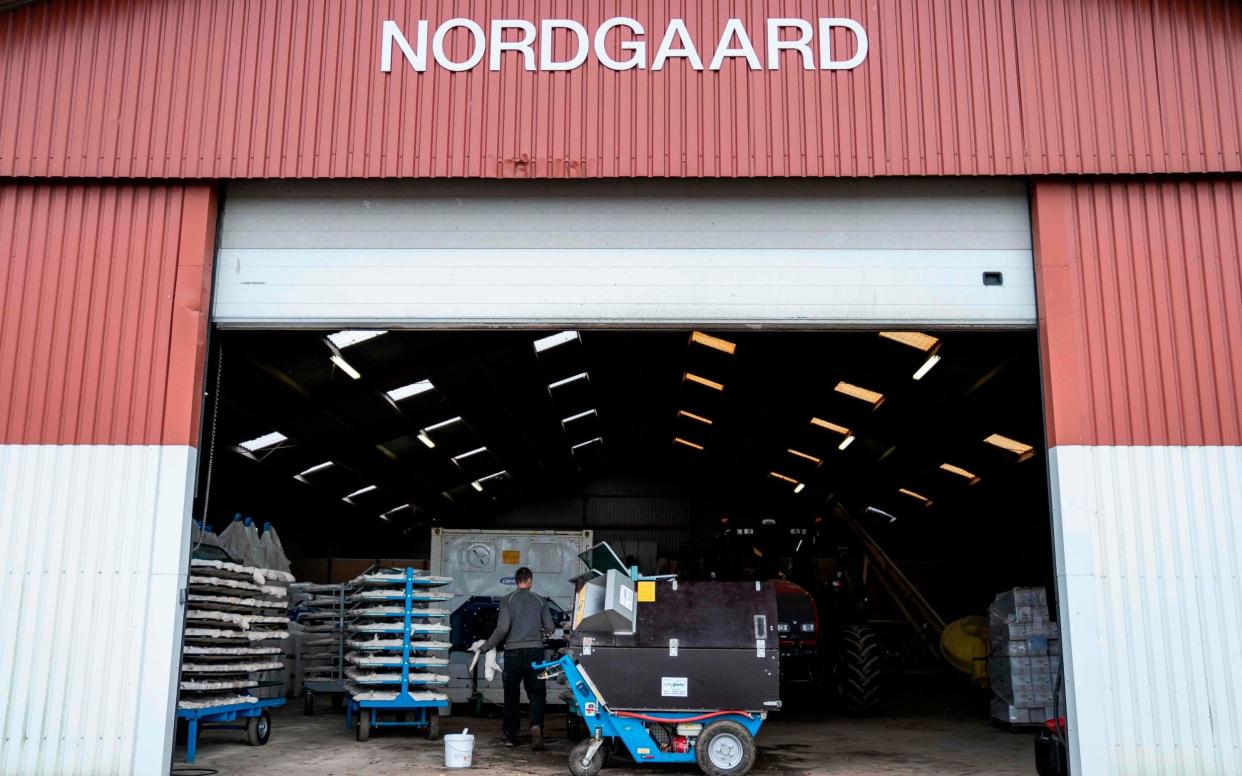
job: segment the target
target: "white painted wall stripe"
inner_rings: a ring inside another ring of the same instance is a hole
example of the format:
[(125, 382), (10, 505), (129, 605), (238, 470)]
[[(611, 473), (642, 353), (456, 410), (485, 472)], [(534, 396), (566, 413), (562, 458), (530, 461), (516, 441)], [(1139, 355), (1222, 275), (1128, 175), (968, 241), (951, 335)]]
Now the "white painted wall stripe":
[(1242, 773), (1242, 447), (1113, 447), (1057, 446), (1050, 453), (1060, 615), (1064, 633), (1074, 774), (1100, 774), (1204, 776)]
[(184, 446), (96, 446), (0, 445), (0, 562), (4, 578), (0, 591), (0, 774), (165, 774), (171, 757), (173, 713), (182, 616), (177, 599), (185, 578), (190, 505), (197, 451)]

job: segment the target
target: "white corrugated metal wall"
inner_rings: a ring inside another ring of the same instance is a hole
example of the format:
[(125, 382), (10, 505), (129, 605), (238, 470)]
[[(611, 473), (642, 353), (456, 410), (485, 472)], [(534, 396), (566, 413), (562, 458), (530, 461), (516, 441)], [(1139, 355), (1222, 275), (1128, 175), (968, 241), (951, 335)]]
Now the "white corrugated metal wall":
[[(231, 184), (224, 210), (213, 320), (224, 325), (445, 325), (591, 323), (655, 324), (697, 322), (858, 326), (897, 323), (964, 325), (1033, 325), (1035, 313), (1029, 215), (1024, 182), (1006, 179), (768, 182), (742, 190), (717, 183), (453, 183)], [(1001, 272), (1003, 285), (984, 285), (983, 272)]]

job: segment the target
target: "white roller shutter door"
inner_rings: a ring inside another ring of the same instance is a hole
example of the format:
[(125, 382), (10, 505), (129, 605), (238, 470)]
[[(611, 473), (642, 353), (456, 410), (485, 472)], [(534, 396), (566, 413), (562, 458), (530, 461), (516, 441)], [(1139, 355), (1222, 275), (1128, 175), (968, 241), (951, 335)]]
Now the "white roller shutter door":
[[(1020, 180), (927, 180), (668, 182), (521, 182), (248, 183), (231, 185), (225, 199), (213, 315), (226, 326), (309, 326), (650, 325), (705, 323), (811, 326), (939, 325), (1033, 326), (1036, 322), (1030, 225), (1025, 186)], [(984, 273), (1000, 273), (1001, 285), (985, 285)]]

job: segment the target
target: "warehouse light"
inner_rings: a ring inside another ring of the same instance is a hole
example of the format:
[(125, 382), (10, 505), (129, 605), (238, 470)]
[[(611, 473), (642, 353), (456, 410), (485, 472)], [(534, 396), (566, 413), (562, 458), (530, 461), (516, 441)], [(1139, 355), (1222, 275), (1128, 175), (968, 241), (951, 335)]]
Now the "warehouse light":
[(420, 381), (393, 389), (386, 392), (387, 396), (394, 401), (398, 401), (433, 390), (434, 386), (430, 380), (425, 379)]
[(333, 354), (329, 360), (337, 366), (348, 375), (355, 380), (360, 379), (361, 375), (354, 367), (347, 362), (338, 354)]
[[(805, 483), (800, 482), (794, 489), (793, 493), (797, 494), (801, 493), (805, 488)], [(799, 549), (801, 544), (801, 540), (799, 543)]]
[(595, 437), (595, 438), (575, 444), (571, 446), (571, 451), (575, 451), (593, 444), (599, 444), (603, 442), (603, 437)]
[(350, 502), (354, 497), (368, 493), (377, 490), (377, 486), (373, 485), (370, 485), (357, 490), (342, 498), (343, 501)]
[(463, 421), (461, 416), (456, 416), (451, 418), (426, 427), (422, 430), (429, 433), (430, 432), (435, 431)]
[(981, 481), (981, 478), (973, 473), (961, 467), (948, 463), (942, 463), (939, 468), (945, 471), (962, 477), (970, 481), (972, 485)]
[(277, 431), (273, 431), (250, 440), (244, 441), (239, 444), (240, 447), (249, 452), (253, 452), (276, 445), (287, 440), (285, 435)]
[(692, 382), (720, 391), (724, 390), (723, 384), (689, 372), (684, 373), (684, 380)]
[(697, 450), (702, 451), (706, 448), (702, 445), (689, 441), (680, 437), (675, 437), (673, 442)]
[(478, 491), (482, 492), (484, 488), (484, 483), (489, 481), (507, 476), (508, 474), (507, 470), (502, 470), (480, 478), (472, 482), (471, 486)]
[(421, 431), (417, 434), (417, 438), (427, 447), (433, 449), (436, 447), (435, 443), (428, 435), (425, 431)]
[(817, 417), (813, 417), (810, 422), (813, 425), (847, 436), (850, 434), (850, 430), (843, 426), (821, 419)]
[(883, 394), (878, 392), (849, 383), (841, 381), (834, 388), (835, 391), (869, 403), (877, 407), (883, 402), (884, 398)]
[(769, 473), (770, 477), (792, 484), (797, 485), (799, 481), (793, 478), (778, 472), (773, 471)]
[(925, 506), (930, 507), (933, 503), (930, 499), (923, 495), (905, 488), (899, 488), (899, 493), (915, 499), (923, 503)]
[(936, 355), (932, 355), (927, 360), (913, 375), (913, 380), (921, 380), (934, 366), (940, 362), (942, 356)]
[(697, 414), (684, 410), (678, 410), (678, 416), (687, 418), (708, 425), (712, 425), (713, 421), (712, 420)]
[(822, 462), (821, 459), (812, 455), (791, 448), (786, 451), (792, 455), (812, 462), (819, 466)]
[(459, 465), (462, 460), (482, 453), (487, 452), (487, 448), (484, 446), (463, 453), (452, 457), (451, 460), (455, 463)]
[(847, 435), (843, 441), (840, 444), (838, 449), (843, 451), (851, 445), (855, 440), (855, 436), (851, 435)]
[(596, 409), (590, 409), (562, 419), (562, 424), (564, 425), (574, 421), (586, 418), (598, 414)]
[(737, 347), (735, 343), (698, 331), (694, 331), (691, 336), (691, 342), (695, 343), (732, 355), (735, 353)]
[(933, 336), (919, 332), (906, 331), (902, 332), (883, 331), (878, 334), (884, 338), (931, 353), (939, 346), (940, 340)]
[(587, 372), (582, 372), (549, 384), (547, 389), (552, 390), (579, 381), (589, 379)]
[(887, 518), (889, 523), (893, 523), (897, 521), (897, 518), (892, 514), (873, 506), (869, 506), (865, 509), (865, 513), (874, 514)]
[(398, 512), (411, 508), (410, 504), (402, 504), (387, 511), (381, 514), (380, 517), (386, 520), (392, 515)]
[(343, 330), (328, 335), (327, 338), (331, 343), (339, 349), (344, 349), (357, 344), (370, 340), (387, 333), (385, 330)]
[(536, 339), (533, 344), (536, 353), (541, 353), (552, 348), (575, 341), (580, 341), (580, 334), (576, 331), (571, 330)]
[(309, 482), (304, 478), (308, 475), (321, 471), (335, 465), (332, 461), (327, 461), (306, 469), (294, 476), (294, 479), (309, 484)]
[(1034, 449), (1031, 445), (1023, 443), (999, 434), (994, 433), (985, 438), (984, 442), (1000, 448), (1018, 456), (1018, 461), (1023, 461), (1028, 459), (1034, 455)]

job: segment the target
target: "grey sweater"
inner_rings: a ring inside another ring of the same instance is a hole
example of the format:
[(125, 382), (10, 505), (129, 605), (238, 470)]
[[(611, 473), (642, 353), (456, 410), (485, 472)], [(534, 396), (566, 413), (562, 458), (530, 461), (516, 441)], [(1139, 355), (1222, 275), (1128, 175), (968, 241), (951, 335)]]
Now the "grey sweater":
[(486, 652), (502, 643), (506, 649), (543, 648), (545, 635), (554, 633), (555, 625), (548, 607), (543, 599), (528, 589), (519, 589), (504, 597), (500, 603), (498, 622), (495, 631), (479, 651)]

